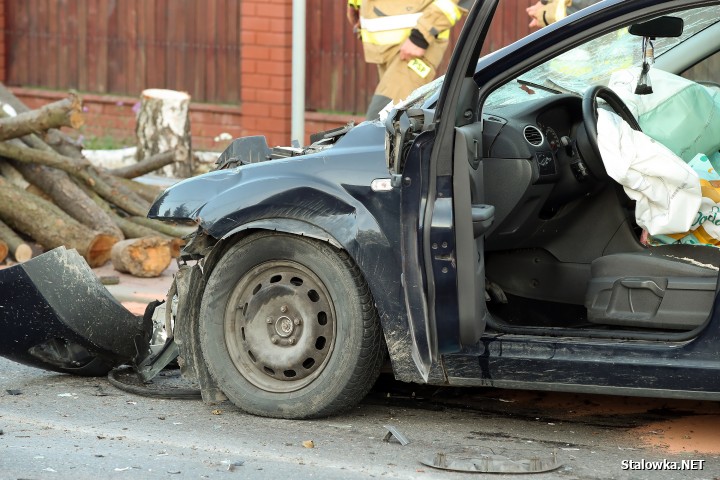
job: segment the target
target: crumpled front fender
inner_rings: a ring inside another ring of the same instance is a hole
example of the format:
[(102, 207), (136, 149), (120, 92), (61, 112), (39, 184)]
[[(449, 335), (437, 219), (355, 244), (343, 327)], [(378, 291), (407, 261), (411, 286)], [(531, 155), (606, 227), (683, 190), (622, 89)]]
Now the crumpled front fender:
[(75, 251), (59, 247), (24, 263), (0, 270), (0, 355), (20, 363), (48, 370), (89, 376), (104, 375), (112, 368), (121, 364), (136, 361), (147, 353), (153, 322), (134, 315), (117, 302), (99, 281), (82, 257)]

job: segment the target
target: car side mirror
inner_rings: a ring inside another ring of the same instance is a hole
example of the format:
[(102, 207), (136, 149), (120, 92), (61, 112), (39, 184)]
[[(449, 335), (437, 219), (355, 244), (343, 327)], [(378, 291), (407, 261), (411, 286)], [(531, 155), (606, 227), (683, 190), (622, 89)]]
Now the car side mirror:
[(677, 17), (664, 16), (645, 22), (631, 25), (629, 29), (629, 33), (636, 36), (652, 38), (661, 38), (678, 37), (682, 35), (684, 27), (684, 19)]

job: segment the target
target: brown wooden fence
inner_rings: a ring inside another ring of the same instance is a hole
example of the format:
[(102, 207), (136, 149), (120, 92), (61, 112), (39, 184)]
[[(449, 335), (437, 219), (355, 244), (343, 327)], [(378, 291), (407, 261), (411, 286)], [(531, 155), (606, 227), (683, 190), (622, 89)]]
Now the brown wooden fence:
[[(137, 96), (142, 89), (154, 87), (188, 91), (195, 101), (234, 104), (238, 103), (240, 88), (240, 0), (5, 0), (6, 16), (5, 36), (7, 76), (6, 83), (10, 85), (56, 89), (77, 89), (84, 92), (121, 94)], [(345, 18), (346, 0), (307, 0), (307, 109), (317, 111), (364, 113), (377, 81), (376, 66), (364, 64), (361, 45)], [(531, 0), (502, 0), (485, 49), (499, 48), (529, 33), (524, 9)], [(457, 24), (452, 33), (453, 45), (462, 27)], [(448, 54), (441, 71), (447, 66)]]
[(240, 0), (5, 0), (6, 16), (7, 84), (56, 89), (75, 88), (86, 92), (126, 94), (137, 96), (142, 89), (154, 87), (190, 91), (194, 101), (236, 103), (239, 97), (240, 30)]

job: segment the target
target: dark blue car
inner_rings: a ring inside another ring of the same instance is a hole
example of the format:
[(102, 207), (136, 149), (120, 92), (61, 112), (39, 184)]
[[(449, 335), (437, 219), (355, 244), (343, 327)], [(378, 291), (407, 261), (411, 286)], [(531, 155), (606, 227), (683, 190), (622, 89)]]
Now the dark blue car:
[[(720, 0), (604, 0), (482, 59), (479, 53), (499, 0), (478, 0), (472, 8), (446, 75), (384, 112), (380, 120), (316, 135), (312, 145), (302, 148), (268, 148), (261, 137), (239, 139), (221, 156), (219, 170), (183, 182), (166, 191), (153, 205), (149, 217), (197, 224), (198, 231), (182, 252), (184, 263), (169, 296), (176, 299), (174, 339), (184, 373), (197, 379), (207, 400), (225, 396), (242, 409), (258, 415), (302, 419), (333, 414), (357, 404), (368, 391), (388, 358), (397, 379), (437, 385), (478, 386), (720, 400), (720, 315), (717, 311), (719, 248), (679, 239), (652, 246), (643, 224), (637, 222), (637, 201), (608, 174), (598, 137), (598, 108), (613, 111), (638, 131), (644, 123), (610, 86), (617, 72), (646, 70), (634, 87), (651, 99), (667, 74), (681, 75), (707, 92), (708, 111), (720, 118)], [(690, 125), (697, 111), (690, 102), (652, 125)], [(720, 133), (712, 117), (693, 133), (716, 141), (720, 149)]]

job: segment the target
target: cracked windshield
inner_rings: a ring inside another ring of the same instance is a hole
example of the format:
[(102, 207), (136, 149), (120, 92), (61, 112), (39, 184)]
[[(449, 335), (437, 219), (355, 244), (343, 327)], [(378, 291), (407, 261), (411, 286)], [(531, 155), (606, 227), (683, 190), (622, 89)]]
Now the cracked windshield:
[[(485, 106), (496, 107), (522, 102), (528, 99), (528, 94), (533, 93), (533, 98), (560, 93), (572, 93), (581, 94), (590, 86), (600, 84), (606, 85), (613, 72), (642, 64), (641, 38), (628, 34), (628, 28), (621, 29), (604, 35), (568, 51), (543, 63), (497, 89), (488, 97)], [(659, 57), (679, 43), (687, 40), (716, 22), (720, 13), (720, 7), (714, 6), (688, 10), (674, 15), (684, 19), (685, 24), (683, 36), (676, 38), (660, 38), (653, 42), (655, 56)]]

